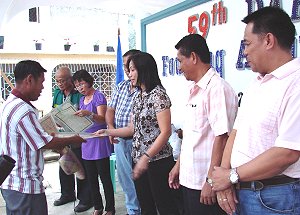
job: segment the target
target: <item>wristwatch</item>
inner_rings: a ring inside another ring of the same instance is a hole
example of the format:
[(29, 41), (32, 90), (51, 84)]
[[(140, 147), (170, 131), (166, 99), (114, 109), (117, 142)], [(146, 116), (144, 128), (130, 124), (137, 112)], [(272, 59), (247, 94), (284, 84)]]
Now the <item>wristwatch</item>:
[(206, 177), (206, 182), (211, 186), (213, 186), (213, 180), (210, 178)]
[(239, 176), (237, 172), (237, 168), (233, 168), (230, 170), (229, 179), (232, 184), (235, 184), (239, 182)]

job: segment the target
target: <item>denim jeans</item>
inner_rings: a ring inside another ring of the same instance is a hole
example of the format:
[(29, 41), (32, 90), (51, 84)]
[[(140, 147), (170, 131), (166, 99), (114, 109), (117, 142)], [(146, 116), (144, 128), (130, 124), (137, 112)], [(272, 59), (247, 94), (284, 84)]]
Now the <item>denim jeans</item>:
[(116, 156), (117, 173), (119, 182), (125, 194), (125, 205), (127, 209), (127, 213), (130, 215), (140, 215), (140, 208), (136, 193), (135, 187), (132, 178), (132, 159), (131, 155), (132, 149), (132, 139), (130, 139), (126, 140), (122, 138), (118, 138), (119, 142), (116, 144), (114, 144), (114, 148)]
[(266, 187), (261, 190), (250, 190), (245, 189), (241, 190), (237, 190), (237, 195), (239, 203), (238, 204), (238, 210), (236, 215), (284, 215), (282, 214), (291, 215), (300, 215), (300, 182), (298, 181), (292, 183), (283, 185)]

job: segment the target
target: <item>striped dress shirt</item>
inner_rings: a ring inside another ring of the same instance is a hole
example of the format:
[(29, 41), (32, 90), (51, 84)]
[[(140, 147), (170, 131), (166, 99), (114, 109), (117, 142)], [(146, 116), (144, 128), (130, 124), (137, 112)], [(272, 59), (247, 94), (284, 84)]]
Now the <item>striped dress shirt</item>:
[(229, 84), (216, 73), (211, 67), (199, 82), (193, 84), (188, 101), (186, 106), (186, 110), (184, 114), (183, 138), (180, 157), (180, 184), (188, 188), (196, 190), (202, 190), (202, 187), (205, 183), (211, 160), (212, 151), (215, 137), (223, 134), (228, 133), (232, 130), (233, 124), (236, 116), (238, 105), (238, 100), (236, 94)]
[(41, 148), (51, 141), (53, 137), (47, 134), (43, 129), (38, 121), (38, 116), (35, 109), (23, 100), (11, 94), (6, 101), (1, 107), (0, 115), (1, 119), (0, 130), (1, 137), (0, 148), (0, 154), (6, 154), (16, 160), (16, 165), (10, 174), (3, 183), (1, 187), (3, 189), (15, 190), (22, 193), (31, 194), (44, 193), (44, 188), (42, 183), (43, 179), (44, 160)]

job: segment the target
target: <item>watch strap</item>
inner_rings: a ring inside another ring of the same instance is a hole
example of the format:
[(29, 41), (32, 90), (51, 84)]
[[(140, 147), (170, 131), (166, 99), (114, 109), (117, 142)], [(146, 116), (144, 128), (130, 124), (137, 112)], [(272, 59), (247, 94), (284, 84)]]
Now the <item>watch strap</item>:
[(206, 177), (206, 182), (211, 186), (213, 186), (213, 180), (210, 178)]

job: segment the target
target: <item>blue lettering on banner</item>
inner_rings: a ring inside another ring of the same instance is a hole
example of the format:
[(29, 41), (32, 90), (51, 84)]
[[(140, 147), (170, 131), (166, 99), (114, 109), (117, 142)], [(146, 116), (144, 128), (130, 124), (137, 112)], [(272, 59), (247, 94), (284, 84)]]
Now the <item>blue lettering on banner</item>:
[[(220, 76), (224, 78), (223, 69), (224, 71), (224, 59), (225, 51), (223, 50), (218, 50), (216, 53), (215, 59), (215, 63), (214, 63), (216, 71), (220, 74)], [(212, 63), (212, 58), (211, 61)]]
[(241, 40), (240, 48), (237, 61), (236, 65), (236, 69), (240, 70), (244, 70), (246, 68), (250, 68), (250, 66), (246, 60), (245, 65), (243, 62), (245, 61), (243, 60), (247, 58), (246, 57), (244, 54), (245, 47), (244, 40)]
[[(244, 60), (246, 60), (246, 56), (244, 54), (245, 46), (242, 39), (240, 46), (238, 57), (236, 64), (236, 69), (240, 70), (244, 70), (246, 68), (250, 68), (250, 67), (247, 61), (244, 64)], [(263, 1), (261, 0), (244, 0), (247, 4), (248, 8), (248, 14), (250, 14), (259, 9), (264, 7)], [(293, 0), (292, 9), (291, 20), (294, 22), (300, 21), (300, 0)], [(272, 6), (282, 8), (282, 4), (281, 0), (270, 0), (270, 4), (268, 5)], [(296, 53), (297, 47), (297, 38), (296, 38), (291, 50), (292, 56), (295, 57), (297, 56), (297, 51)], [(257, 9), (253, 6), (257, 5)], [(299, 38), (299, 42), (300, 40), (300, 36)]]
[[(245, 41), (241, 40), (240, 48), (237, 61), (236, 64), (236, 69), (240, 70), (244, 70), (245, 68), (250, 69), (250, 66), (247, 61), (244, 64), (244, 60), (246, 60), (246, 56), (244, 54), (245, 47), (244, 42)], [(291, 53), (293, 57), (293, 58), (297, 57), (296, 48), (297, 50), (297, 39), (296, 38), (294, 44), (293, 44), (291, 49)], [(300, 40), (300, 35), (299, 37), (299, 42)]]
[[(177, 58), (169, 58), (169, 56), (162, 56), (162, 76), (165, 77), (178, 75), (177, 76), (183, 75), (182, 74), (179, 69), (180, 65), (180, 64)], [(211, 66), (215, 68), (216, 70), (220, 75), (220, 76), (224, 78), (224, 59), (225, 51), (223, 50), (217, 50), (215, 55), (215, 57), (211, 51), (210, 53), (210, 58)]]
[[(263, 0), (245, 0), (247, 4), (248, 8), (248, 14), (250, 14), (254, 12), (254, 11), (264, 7)], [(300, 10), (300, 0), (293, 0), (292, 9), (291, 20), (294, 21), (299, 21), (300, 19), (299, 8)], [(282, 0), (270, 0), (270, 4), (268, 5), (272, 6), (282, 8), (281, 1)], [(257, 8), (257, 9), (254, 7), (256, 4)]]
[(162, 76), (165, 77), (169, 76), (169, 75), (173, 76), (176, 75), (180, 75), (182, 74), (179, 69), (179, 62), (177, 58), (170, 58), (167, 56), (162, 56), (163, 65), (163, 69)]

